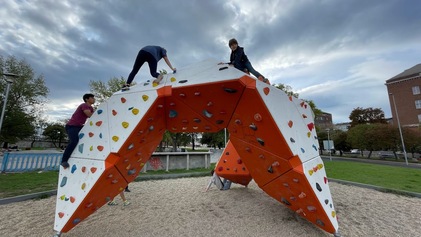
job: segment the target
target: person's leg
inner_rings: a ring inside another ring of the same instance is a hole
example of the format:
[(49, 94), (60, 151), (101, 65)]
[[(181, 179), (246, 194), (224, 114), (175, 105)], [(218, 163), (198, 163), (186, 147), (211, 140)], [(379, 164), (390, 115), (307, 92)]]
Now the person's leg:
[(146, 52), (145, 57), (146, 62), (148, 62), (149, 67), (150, 71), (150, 75), (155, 78), (156, 78), (160, 75), (157, 71), (157, 66), (158, 62), (156, 60), (151, 54)]
[(69, 167), (68, 161), (79, 140), (79, 133), (82, 127), (70, 126), (66, 125), (66, 131), (68, 135), (69, 141), (69, 143), (66, 148), (63, 154), (61, 165), (65, 168)]
[(257, 78), (261, 77), (264, 78), (259, 72), (255, 70), (250, 62), (246, 62), (248, 63), (245, 63), (245, 65), (248, 71), (252, 74)]
[(126, 206), (130, 205), (131, 204), (125, 197), (124, 192), (123, 190), (120, 194), (120, 198), (121, 197), (123, 201), (123, 205)]
[(127, 85), (130, 85), (134, 79), (135, 75), (137, 74), (141, 67), (144, 63), (146, 60), (147, 62), (146, 57), (148, 53), (142, 50), (140, 50), (137, 56), (134, 64), (133, 67), (132, 71), (130, 73), (126, 82)]

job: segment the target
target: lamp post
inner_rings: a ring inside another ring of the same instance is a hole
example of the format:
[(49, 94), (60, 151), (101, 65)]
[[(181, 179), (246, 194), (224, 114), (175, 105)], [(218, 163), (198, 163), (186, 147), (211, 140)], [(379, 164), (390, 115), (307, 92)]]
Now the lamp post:
[(330, 161), (332, 161), (331, 151), (330, 146), (330, 129), (328, 129), (330, 128), (326, 129), (328, 136), (328, 149), (329, 153)]
[(4, 101), (1, 115), (0, 120), (0, 133), (1, 135), (1, 130), (3, 122), (7, 102), (10, 89), (10, 87), (13, 82), (13, 78), (17, 78), (18, 76), (18, 75), (10, 73), (3, 73), (3, 75), (2, 75), (7, 83), (7, 85), (5, 93)]
[(389, 93), (392, 97), (393, 102), (396, 115), (398, 126), (400, 134), (401, 142), (402, 142), (402, 146), (404, 154), (404, 158), (405, 158), (406, 165), (408, 165), (407, 153), (406, 152), (403, 136), (401, 127), (399, 119), (398, 111), (396, 105), (395, 98), (393, 93)]

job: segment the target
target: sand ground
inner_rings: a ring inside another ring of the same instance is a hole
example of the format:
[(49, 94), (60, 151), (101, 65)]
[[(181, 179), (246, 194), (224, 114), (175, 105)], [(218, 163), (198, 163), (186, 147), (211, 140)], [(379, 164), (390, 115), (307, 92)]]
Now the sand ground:
[[(104, 206), (63, 236), (119, 236), (123, 237), (144, 236), (242, 236), (275, 236), (279, 237), (310, 236), (333, 236), (301, 218), (296, 219), (293, 212), (266, 194), (253, 181), (247, 189), (242, 186), (233, 184), (231, 190), (225, 191), (219, 191), (213, 186), (208, 192), (204, 192), (210, 177), (203, 177), (137, 182), (131, 183), (129, 188), (133, 191), (125, 194), (132, 204), (124, 208), (119, 197), (114, 200), (119, 202), (119, 206)], [(384, 193), (368, 189), (331, 182), (330, 187), (339, 222), (340, 233), (345, 237), (352, 236), (394, 236), (421, 236), (421, 198), (413, 198), (388, 193)], [(53, 236), (54, 215), (56, 195), (46, 199), (20, 202), (0, 206), (0, 236), (4, 237), (21, 236)]]

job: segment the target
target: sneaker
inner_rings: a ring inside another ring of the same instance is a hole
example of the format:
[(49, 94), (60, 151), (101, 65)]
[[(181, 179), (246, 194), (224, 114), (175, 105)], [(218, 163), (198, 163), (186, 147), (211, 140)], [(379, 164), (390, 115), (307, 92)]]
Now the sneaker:
[(125, 189), (125, 192), (131, 192), (127, 186)]
[(122, 88), (122, 91), (126, 91), (130, 89), (130, 85), (128, 84), (124, 84)]
[(64, 160), (61, 164), (63, 167), (65, 169), (69, 167), (69, 163), (65, 161)]
[(125, 202), (124, 200), (123, 206), (127, 206), (131, 204), (130, 202), (126, 200)]
[(154, 87), (158, 86), (160, 82), (161, 82), (163, 78), (163, 74), (159, 74), (161, 75), (157, 75), (159, 76), (154, 80), (152, 84), (153, 84), (153, 88)]
[(111, 201), (109, 202), (108, 203), (109, 206), (115, 206), (119, 204), (114, 201)]

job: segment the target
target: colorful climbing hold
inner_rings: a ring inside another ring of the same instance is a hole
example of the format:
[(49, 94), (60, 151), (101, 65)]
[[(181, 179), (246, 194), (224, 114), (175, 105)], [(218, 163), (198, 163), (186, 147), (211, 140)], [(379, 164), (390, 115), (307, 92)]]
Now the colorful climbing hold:
[(139, 113), (139, 109), (135, 108), (132, 110), (132, 112), (135, 116), (136, 115)]
[(78, 146), (78, 151), (81, 153), (83, 153), (84, 144), (83, 143)]
[(123, 122), (122, 123), (123, 128), (127, 128), (129, 125), (129, 123), (125, 121)]
[(263, 90), (264, 94), (267, 95), (268, 95), (270, 91), (269, 87), (265, 87)]
[(60, 186), (60, 187), (64, 187), (66, 185), (67, 181), (67, 177), (65, 175), (62, 179)]
[(112, 140), (115, 142), (117, 142), (119, 139), (119, 137), (117, 136), (112, 136)]

